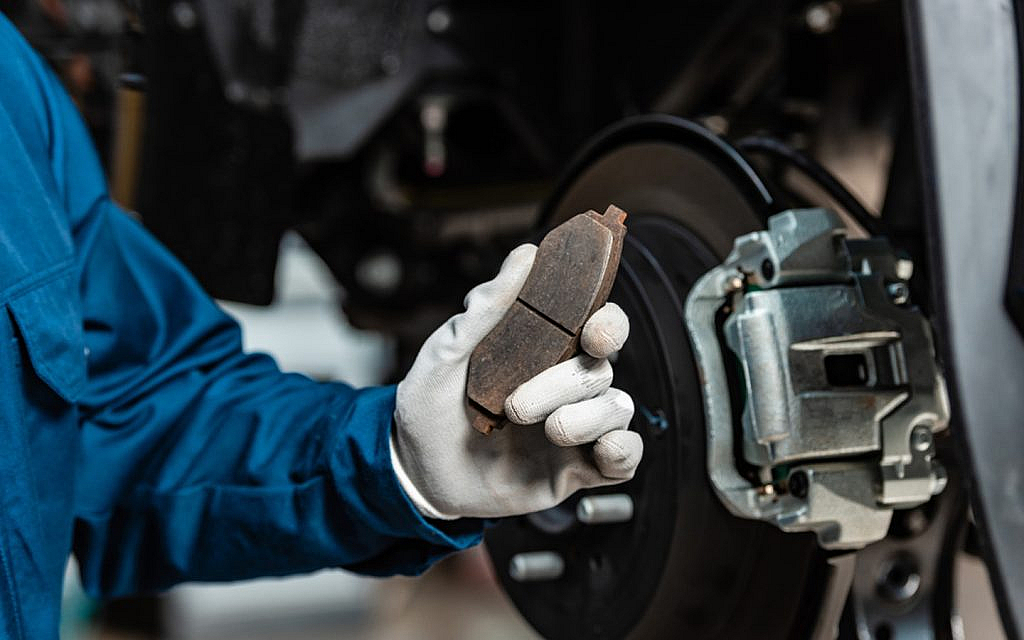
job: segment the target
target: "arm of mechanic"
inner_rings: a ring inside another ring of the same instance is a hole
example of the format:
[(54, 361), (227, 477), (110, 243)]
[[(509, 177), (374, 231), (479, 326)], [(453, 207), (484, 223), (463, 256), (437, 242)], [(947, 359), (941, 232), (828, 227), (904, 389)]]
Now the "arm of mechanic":
[(320, 384), (298, 375), (282, 374), (268, 356), (243, 354), (238, 326), (223, 313), (173, 257), (110, 200), (94, 149), (76, 109), (53, 75), (6, 20), (0, 17), (0, 49), (6, 57), (0, 75), (0, 107), (9, 114), (16, 139), (4, 141), (4, 153), (23, 155), (57, 210), (63, 210), (76, 253), (88, 363), (88, 383), (80, 398), (80, 461), (74, 474), (76, 501), (74, 548), (86, 588), (92, 593), (114, 595), (163, 588), (184, 580), (226, 580), (301, 572), (335, 565), (373, 574), (420, 572), (443, 554), (478, 543), (483, 524), (475, 519), (432, 525), (405, 496), (391, 467), (389, 435), (394, 407), (395, 387), (356, 390), (341, 384)]
[(610, 388), (612, 373), (606, 357), (623, 345), (629, 322), (614, 304), (597, 312), (582, 333), (585, 354), (543, 372), (510, 395), (506, 408), (513, 425), (488, 438), (473, 431), (465, 407), (465, 379), (469, 355), (515, 300), (533, 261), (535, 248), (527, 245), (512, 253), (496, 278), (469, 293), (466, 312), (453, 317), (427, 341), (397, 395), (392, 387), (357, 390), (280, 372), (267, 356), (243, 354), (239, 330), (167, 251), (110, 200), (97, 158), (76, 109), (44, 64), (17, 38), (19, 71), (0, 99), (12, 117), (20, 144), (52, 200), (65, 212), (76, 252), (89, 379), (78, 402), (81, 419), (74, 546), (87, 590), (112, 595), (163, 588), (185, 580), (228, 580), (294, 573), (334, 566), (375, 574), (420, 572), (444, 554), (479, 542), (484, 518), (520, 514), (553, 506), (580, 488), (620, 482), (632, 476), (643, 452), (639, 435), (626, 430), (634, 409), (628, 395)]

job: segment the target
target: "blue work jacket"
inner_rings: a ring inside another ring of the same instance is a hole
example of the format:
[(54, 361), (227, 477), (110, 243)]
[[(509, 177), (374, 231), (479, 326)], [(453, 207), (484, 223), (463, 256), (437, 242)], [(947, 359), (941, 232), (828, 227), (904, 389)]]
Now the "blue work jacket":
[(341, 567), (370, 574), (419, 573), (443, 554), (478, 543), (483, 524), (469, 519), (442, 524), (424, 520), (402, 491), (390, 464), (389, 439), (394, 403), (394, 387), (357, 389), (280, 372), (269, 356), (243, 353), (238, 326), (220, 310), (172, 255), (110, 200), (97, 157), (75, 107), (51, 72), (5, 18), (0, 17), (0, 479), (0, 629), (7, 638), (56, 638), (62, 582), (68, 554), (74, 552), (86, 591), (105, 597), (162, 589), (186, 580), (223, 581)]

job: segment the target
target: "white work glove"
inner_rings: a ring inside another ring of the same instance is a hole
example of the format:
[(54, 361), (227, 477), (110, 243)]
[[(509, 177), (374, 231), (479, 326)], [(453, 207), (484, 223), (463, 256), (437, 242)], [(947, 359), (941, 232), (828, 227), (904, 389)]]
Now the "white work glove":
[(466, 297), (466, 311), (450, 319), (426, 340), (407, 376), (399, 385), (391, 444), (392, 463), (405, 493), (425, 516), (444, 519), (463, 517), (502, 517), (539, 511), (557, 505), (579, 489), (622, 482), (632, 477), (641, 458), (643, 446), (639, 434), (626, 430), (634, 412), (633, 402), (627, 393), (610, 387), (613, 369), (606, 358), (620, 348), (629, 334), (628, 318), (617, 305), (610, 303), (594, 313), (582, 330), (581, 345), (585, 353), (552, 367), (520, 386), (507, 399), (505, 409), (511, 424), (484, 436), (471, 427), (466, 395), (468, 361), (475, 347), (498, 323), (516, 299), (532, 267), (537, 247), (524, 244), (510, 253), (495, 279), (475, 287)]

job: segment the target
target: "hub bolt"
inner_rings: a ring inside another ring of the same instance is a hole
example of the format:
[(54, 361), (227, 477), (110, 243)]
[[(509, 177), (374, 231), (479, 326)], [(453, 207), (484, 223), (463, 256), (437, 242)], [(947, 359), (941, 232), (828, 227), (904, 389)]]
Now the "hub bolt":
[(561, 576), (564, 570), (564, 561), (560, 555), (551, 551), (518, 553), (510, 559), (509, 574), (512, 579), (518, 582), (525, 582), (553, 580)]
[(577, 505), (576, 514), (579, 521), (585, 524), (598, 524), (627, 522), (633, 518), (634, 506), (632, 498), (626, 494), (608, 494), (604, 495), (584, 496)]

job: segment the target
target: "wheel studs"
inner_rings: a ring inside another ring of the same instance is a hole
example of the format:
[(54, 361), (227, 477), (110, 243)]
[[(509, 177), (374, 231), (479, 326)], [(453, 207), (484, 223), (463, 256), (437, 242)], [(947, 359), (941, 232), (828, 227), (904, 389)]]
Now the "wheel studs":
[(579, 501), (576, 511), (577, 519), (584, 524), (599, 524), (627, 522), (633, 518), (634, 506), (632, 498), (626, 494), (605, 494), (586, 496)]
[(564, 559), (558, 554), (551, 551), (538, 551), (521, 553), (514, 555), (509, 562), (509, 574), (512, 579), (518, 582), (529, 582), (559, 579), (564, 570)]

